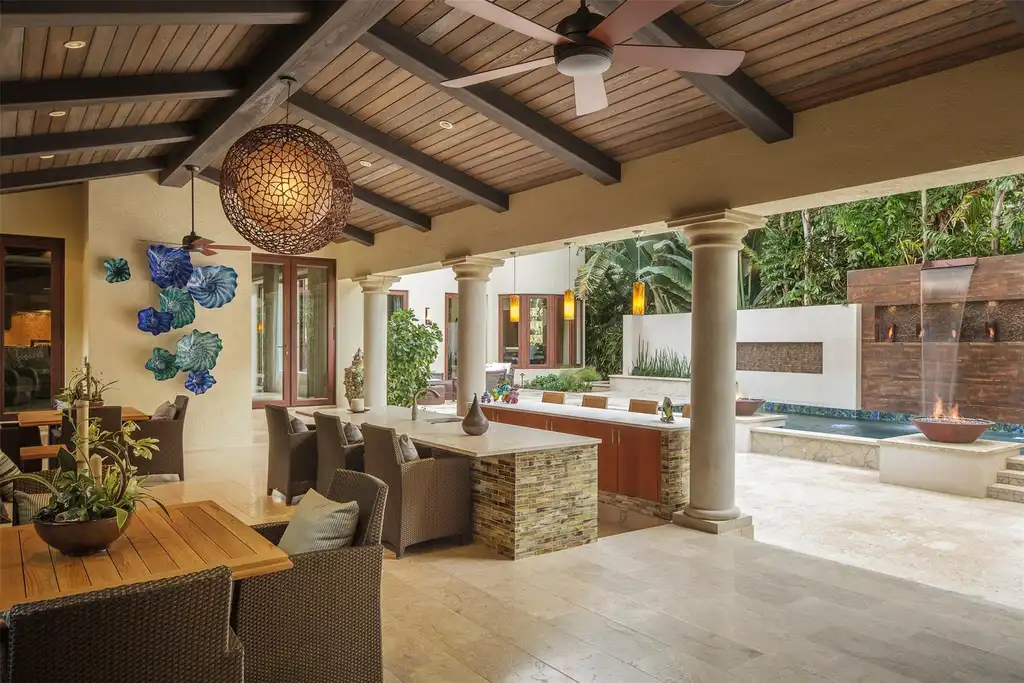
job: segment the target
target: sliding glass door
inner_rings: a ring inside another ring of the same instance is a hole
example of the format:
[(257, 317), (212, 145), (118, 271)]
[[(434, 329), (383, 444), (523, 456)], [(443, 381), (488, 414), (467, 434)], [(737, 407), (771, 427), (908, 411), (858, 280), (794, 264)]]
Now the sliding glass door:
[(334, 262), (329, 260), (254, 254), (252, 272), (253, 375), (252, 379), (253, 405), (258, 408), (269, 403), (283, 405), (330, 405), (335, 401), (335, 283)]

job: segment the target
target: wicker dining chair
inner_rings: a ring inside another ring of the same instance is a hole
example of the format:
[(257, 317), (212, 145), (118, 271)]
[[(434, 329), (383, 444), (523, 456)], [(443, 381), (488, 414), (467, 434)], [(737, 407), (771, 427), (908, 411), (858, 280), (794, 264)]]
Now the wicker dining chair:
[(135, 683), (176, 683), (187, 681), (243, 682), (243, 646), (229, 625), (231, 605), (231, 571), (223, 566), (175, 577), (126, 585), (64, 597), (15, 605), (5, 618), (8, 629), (5, 681), (59, 683), (109, 683), (120, 680)]
[(384, 481), (389, 486), (390, 500), (385, 515), (382, 543), (401, 558), (407, 547), (425, 541), (459, 535), (465, 543), (471, 542), (473, 531), (471, 461), (468, 457), (439, 455), (404, 463), (398, 442), (398, 435), (394, 429), (363, 424), (366, 472)]
[(340, 469), (364, 472), (363, 442), (349, 443), (345, 435), (343, 422), (340, 417), (315, 412), (313, 416), (316, 425), (317, 443), (317, 473), (316, 490), (325, 495), (331, 486), (335, 471)]
[(174, 420), (150, 420), (137, 422), (139, 430), (133, 434), (133, 439), (148, 438), (157, 438), (159, 451), (154, 452), (151, 460), (133, 458), (133, 463), (138, 469), (138, 474), (148, 475), (153, 474), (178, 474), (179, 480), (184, 481), (184, 428), (189, 399), (186, 395), (177, 395), (174, 404), (176, 410)]
[[(359, 506), (359, 520), (353, 545), (339, 549), (308, 552), (289, 556), (294, 566), (290, 570), (239, 580), (236, 595), (238, 633), (246, 648), (246, 683), (335, 683), (381, 683), (383, 676), (381, 620), (381, 585), (383, 549), (380, 543), (388, 491), (384, 482), (367, 474), (340, 469), (335, 472), (327, 497), (339, 502), (356, 501)], [(252, 527), (272, 543), (279, 543), (288, 522), (273, 522)]]
[(286, 504), (292, 504), (294, 498), (315, 487), (317, 478), (317, 436), (314, 430), (296, 433), (291, 432), (290, 417), (286, 407), (267, 404), (265, 408), (268, 426), (268, 461), (267, 496), (273, 495), (275, 489), (284, 495)]

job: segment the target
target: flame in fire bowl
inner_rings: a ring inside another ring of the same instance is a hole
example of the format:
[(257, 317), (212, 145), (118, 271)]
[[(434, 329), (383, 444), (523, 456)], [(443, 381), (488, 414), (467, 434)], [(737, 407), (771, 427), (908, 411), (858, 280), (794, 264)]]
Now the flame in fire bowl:
[(988, 429), (993, 426), (993, 422), (986, 420), (962, 417), (959, 414), (957, 405), (953, 405), (948, 413), (944, 410), (942, 399), (937, 397), (934, 411), (930, 417), (917, 417), (912, 419), (914, 426), (928, 439), (934, 442), (967, 444), (975, 441)]

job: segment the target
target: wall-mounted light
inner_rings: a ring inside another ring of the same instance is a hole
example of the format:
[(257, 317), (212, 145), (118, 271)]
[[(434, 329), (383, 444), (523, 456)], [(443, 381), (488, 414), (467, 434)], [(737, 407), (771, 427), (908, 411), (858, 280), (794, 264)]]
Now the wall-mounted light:
[(897, 330), (897, 326), (893, 323), (889, 323), (886, 333), (886, 342), (895, 342)]
[(985, 340), (989, 342), (994, 342), (998, 341), (998, 326), (996, 320), (991, 320), (986, 322), (985, 326), (986, 330), (986, 335)]

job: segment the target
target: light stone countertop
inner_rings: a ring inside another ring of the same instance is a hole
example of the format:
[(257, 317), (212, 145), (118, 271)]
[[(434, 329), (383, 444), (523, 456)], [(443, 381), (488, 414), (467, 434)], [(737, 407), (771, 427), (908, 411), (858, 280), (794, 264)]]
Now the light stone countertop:
[[(400, 434), (407, 434), (414, 443), (472, 457), (487, 457), (586, 446), (600, 445), (600, 439), (585, 437), (492, 422), (487, 432), (481, 436), (469, 436), (462, 431), (461, 419), (420, 408), (418, 420), (411, 421), (411, 408), (388, 406), (384, 409), (373, 409), (356, 415), (345, 409), (319, 409), (313, 408), (297, 411), (298, 415), (311, 416), (315, 412), (338, 416), (344, 421), (359, 425), (366, 424), (393, 428)], [(429, 420), (447, 420), (442, 422), (433, 423)]]
[(616, 424), (667, 431), (690, 429), (690, 420), (677, 415), (673, 423), (663, 423), (658, 415), (635, 413), (620, 410), (593, 408), (571, 405), (544, 403), (534, 401), (515, 404), (497, 403), (481, 404), (486, 407), (504, 410), (537, 413)]

